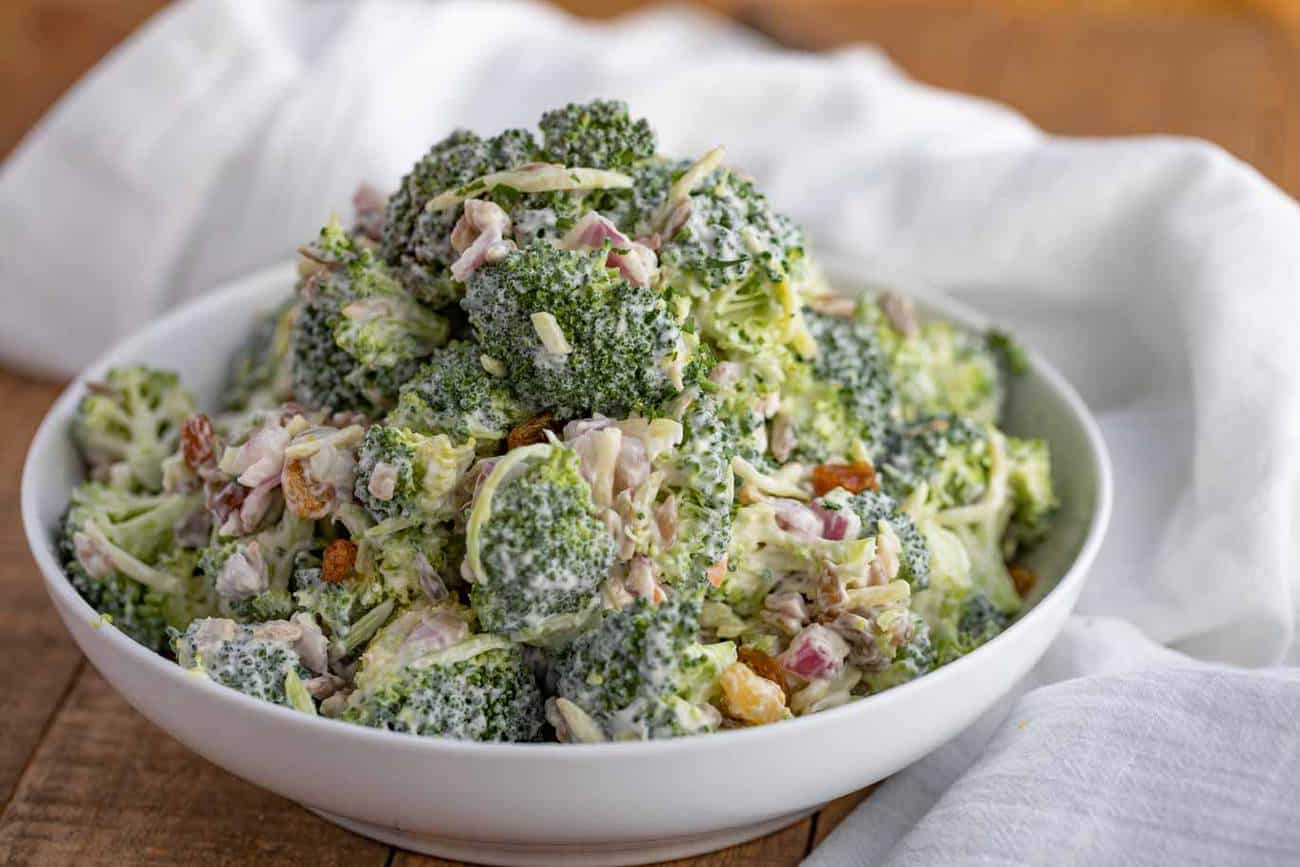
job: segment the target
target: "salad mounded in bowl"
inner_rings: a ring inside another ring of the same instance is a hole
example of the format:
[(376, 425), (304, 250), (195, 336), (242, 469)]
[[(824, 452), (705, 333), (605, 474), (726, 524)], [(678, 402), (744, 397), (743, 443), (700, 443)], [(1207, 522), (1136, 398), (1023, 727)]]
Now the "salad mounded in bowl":
[(545, 113), (536, 132), (514, 129), (488, 139), (460, 130), (433, 146), (388, 198), (363, 187), (350, 228), (332, 220), (301, 251), (294, 299), (268, 315), (237, 360), (221, 405), (201, 411), (175, 374), (143, 366), (117, 367), (87, 389), (70, 432), (88, 469), (63, 518), (59, 541), (67, 579), (107, 623), (182, 666), (253, 697), (360, 725), (420, 735), (491, 741), (593, 742), (673, 737), (771, 723), (839, 706), (924, 675), (990, 640), (1016, 616), (1035, 578), (1019, 559), (1047, 533), (1055, 506), (1047, 444), (998, 430), (1005, 379), (1023, 370), (1024, 357), (1007, 337), (919, 319), (906, 298), (891, 292), (842, 299), (822, 280), (799, 231), (714, 149), (694, 162), (658, 155), (653, 131), (617, 101), (598, 101)]

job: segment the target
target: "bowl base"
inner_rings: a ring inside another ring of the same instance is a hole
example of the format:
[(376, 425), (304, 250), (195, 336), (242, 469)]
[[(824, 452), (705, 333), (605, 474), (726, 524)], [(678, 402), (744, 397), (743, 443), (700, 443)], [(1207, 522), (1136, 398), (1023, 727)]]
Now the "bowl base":
[(815, 810), (805, 810), (757, 823), (705, 833), (666, 838), (611, 843), (555, 844), (536, 844), (481, 841), (411, 832), (348, 818), (317, 809), (308, 807), (319, 816), (358, 834), (404, 849), (423, 854), (472, 863), (505, 867), (623, 867), (692, 856), (728, 847), (778, 831), (810, 815)]

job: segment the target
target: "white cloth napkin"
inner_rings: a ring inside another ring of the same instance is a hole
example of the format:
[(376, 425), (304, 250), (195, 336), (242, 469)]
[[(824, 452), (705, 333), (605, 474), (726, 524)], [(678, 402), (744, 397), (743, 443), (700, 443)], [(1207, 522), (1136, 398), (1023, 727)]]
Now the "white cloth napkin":
[(358, 180), (391, 186), (429, 144), (457, 125), (486, 131), (532, 123), (542, 110), (569, 100), (618, 95), (656, 124), (664, 150), (688, 155), (725, 142), (732, 162), (755, 175), (779, 206), (806, 225), (818, 251), (855, 261), (865, 276), (949, 292), (982, 309), (1047, 354), (1079, 388), (1102, 423), (1116, 469), (1116, 513), (1079, 611), (1127, 622), (1077, 620), (1027, 682), (1036, 689), (1004, 703), (957, 741), (890, 781), (813, 858), (819, 864), (1085, 863), (1282, 861), (1300, 851), (1296, 806), (1300, 801), (1294, 672), (1227, 670), (1188, 658), (1260, 667), (1292, 658), (1300, 586), (1300, 467), (1300, 215), (1294, 203), (1237, 160), (1204, 143), (1158, 138), (1101, 141), (1048, 138), (1009, 110), (911, 83), (877, 53), (859, 48), (819, 56), (777, 51), (744, 31), (692, 12), (663, 10), (612, 24), (583, 24), (541, 7), (504, 2), (336, 4), (298, 0), (251, 3), (189, 0), (155, 18), (63, 99), (0, 169), (0, 359), (65, 374), (169, 306), (249, 269), (282, 260), (332, 212), (344, 213)]

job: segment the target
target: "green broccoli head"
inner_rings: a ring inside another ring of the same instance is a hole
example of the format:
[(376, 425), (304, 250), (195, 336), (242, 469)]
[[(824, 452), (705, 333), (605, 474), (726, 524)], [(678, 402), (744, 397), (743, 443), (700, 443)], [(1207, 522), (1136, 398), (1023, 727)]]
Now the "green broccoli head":
[(899, 410), (892, 375), (873, 329), (854, 319), (809, 311), (805, 313), (807, 327), (816, 348), (812, 359), (792, 358), (785, 366), (781, 408), (773, 422), (773, 454), (780, 460), (792, 459), (805, 463), (823, 463), (852, 456), (863, 450), (873, 458), (881, 452), (887, 431), (896, 423)]
[(355, 496), (379, 522), (389, 519), (420, 523), (444, 521), (453, 517), (456, 505), (452, 495), (475, 455), (472, 442), (458, 447), (444, 434), (425, 436), (399, 427), (375, 425), (368, 429), (358, 454)]
[(1006, 555), (1013, 556), (1017, 551), (1036, 544), (1045, 537), (1058, 504), (1053, 487), (1049, 447), (1045, 440), (1008, 437), (1006, 441), (1006, 455), (1009, 466), (1008, 481), (1013, 505), (1006, 536)]
[(332, 661), (351, 659), (382, 628), (400, 604), (407, 604), (418, 592), (418, 579), (413, 581), (411, 586), (394, 586), (376, 574), (358, 572), (345, 576), (340, 580), (327, 581), (323, 579), (320, 561), (312, 555), (302, 554), (296, 560), (293, 583), (294, 589), (293, 599), (298, 608), (312, 614), (329, 640), (328, 653)]
[(102, 382), (90, 384), (75, 413), (71, 434), (93, 477), (120, 487), (158, 491), (162, 485), (162, 460), (176, 450), (182, 425), (196, 410), (193, 398), (181, 387), (176, 373), (141, 366), (130, 366), (110, 369)]
[(1001, 633), (1009, 625), (1010, 618), (991, 601), (988, 596), (976, 589), (966, 593), (953, 594), (947, 597), (937, 606), (931, 605), (928, 613), (931, 626), (931, 634), (938, 664), (945, 664), (972, 651)]
[(890, 438), (879, 471), (883, 490), (898, 500), (904, 500), (923, 483), (928, 487), (927, 502), (940, 509), (966, 505), (974, 502), (987, 490), (992, 454), (988, 429), (966, 418), (950, 415), (941, 415), (919, 419), (898, 427)]
[(693, 314), (700, 324), (702, 334), (726, 351), (755, 354), (783, 345), (807, 346), (797, 285), (803, 281), (805, 241), (801, 230), (785, 217), (774, 212), (764, 196), (750, 182), (723, 167), (710, 172), (686, 195), (664, 204), (685, 219), (669, 220), (659, 260), (664, 284), (683, 287), (694, 300)]
[(493, 634), (464, 637), (456, 614), (440, 608), (416, 608), (399, 615), (374, 638), (363, 656), (356, 677), (356, 688), (342, 719), (358, 724), (419, 735), (483, 741), (536, 741), (543, 727), (542, 696), (519, 647)]
[(458, 568), (464, 553), (463, 537), (452, 533), (448, 525), (413, 524), (408, 526), (402, 520), (379, 523), (365, 532), (360, 538), (355, 570), (364, 580), (378, 580), (383, 588), (383, 594), (392, 596), (405, 606), (423, 590), (432, 600), (442, 598), (448, 588), (459, 582)]
[(298, 626), (282, 621), (244, 626), (227, 619), (205, 618), (193, 621), (183, 633), (176, 636), (174, 650), (178, 663), (184, 668), (202, 673), (216, 682), (257, 699), (287, 705), (291, 703), (285, 680), (305, 681), (313, 676), (302, 664), (293, 643), (302, 635)]
[(389, 424), (427, 434), (445, 433), (457, 442), (471, 438), (483, 444), (491, 444), (504, 438), (513, 427), (530, 416), (533, 410), (514, 396), (505, 380), (487, 372), (481, 359), (485, 352), (474, 342), (456, 341), (434, 353), (423, 367), (402, 387), (397, 407), (387, 418)]
[(450, 236), (462, 209), (430, 210), (425, 207), (438, 194), (466, 185), (478, 177), (533, 161), (538, 149), (530, 132), (512, 128), (488, 140), (461, 129), (433, 146), (403, 179), (399, 188), (389, 199), (381, 251), (384, 259), (400, 273), (403, 281), (421, 299), (436, 306), (454, 301), (460, 295), (460, 286), (451, 278), (449, 267), (458, 255), (451, 245)]
[(115, 626), (142, 645), (159, 652), (166, 650), (166, 629), (183, 627), (194, 617), (212, 612), (215, 603), (206, 583), (196, 571), (198, 552), (181, 544), (190, 540), (177, 537), (176, 528), (188, 524), (196, 514), (202, 517), (202, 497), (196, 493), (130, 493), (92, 481), (76, 488), (59, 533), (58, 545), (68, 579), (83, 598)]
[(910, 516), (902, 510), (893, 498), (882, 492), (866, 490), (845, 498), (829, 497), (821, 501), (822, 508), (847, 508), (857, 515), (864, 535), (875, 535), (883, 531), (885, 524), (898, 542), (899, 578), (908, 582), (914, 592), (928, 587), (930, 574), (930, 551), (927, 541)]
[(734, 490), (733, 458), (754, 452), (750, 417), (714, 390), (703, 390), (692, 402), (682, 417), (683, 440), (670, 459), (677, 513), (677, 527), (673, 543), (660, 559), (660, 566), (671, 583), (702, 586), (706, 571), (721, 561), (731, 543)]
[(732, 642), (704, 646), (697, 643), (701, 602), (698, 594), (681, 593), (656, 606), (641, 598), (624, 609), (607, 613), (596, 627), (580, 635), (555, 657), (556, 692), (590, 716), (612, 740), (674, 737), (709, 730), (715, 726), (719, 716), (707, 705), (722, 671), (737, 658)]
[(192, 492), (151, 494), (129, 493), (91, 481), (75, 488), (57, 540), (67, 576), (80, 595), (103, 616), (136, 641), (160, 653), (167, 649), (166, 629), (184, 627), (192, 618), (213, 612), (215, 603), (208, 585), (197, 569), (199, 552), (190, 546), (195, 541), (176, 531), (204, 518), (202, 496)]
[(538, 124), (543, 135), (542, 156), (544, 160), (570, 166), (620, 170), (654, 155), (656, 148), (656, 136), (645, 119), (631, 119), (626, 103), (616, 100), (596, 100), (586, 104), (572, 103), (562, 108), (545, 113)]
[(229, 412), (269, 409), (280, 406), (293, 396), (293, 372), (290, 366), (290, 336), (295, 315), (295, 301), (290, 299), (275, 309), (260, 316), (249, 338), (233, 360), (233, 370), (222, 394), (222, 408)]
[(214, 590), (224, 616), (246, 622), (285, 618), (293, 609), (289, 596), (296, 557), (314, 545), (314, 522), (298, 517), (291, 509), (282, 509), (278, 520), (256, 534), (235, 538), (220, 538), (202, 552), (198, 566)]
[(922, 616), (914, 612), (909, 615), (911, 623), (910, 636), (905, 643), (898, 648), (893, 659), (886, 668), (865, 674), (864, 680), (873, 694), (912, 680), (933, 670), (938, 662), (930, 636), (928, 624)]
[(413, 376), (421, 361), (448, 339), (449, 323), (408, 294), (369, 249), (363, 247), (334, 223), (325, 227), (310, 254), (322, 265), (299, 286), (300, 305), (291, 329), (289, 347), (296, 399), (305, 405), (374, 415), (394, 405), (401, 385)]
[(876, 326), (896, 381), (903, 414), (909, 419), (950, 413), (967, 417), (977, 422), (994, 423), (998, 420), (1004, 395), (1002, 358), (1007, 358), (1004, 343), (945, 321), (925, 322), (906, 333), (897, 329), (875, 305), (868, 303), (861, 312)]
[(501, 367), (515, 391), (564, 418), (596, 413), (619, 417), (655, 409), (677, 393), (669, 366), (687, 362), (680, 331), (664, 298), (650, 288), (630, 284), (605, 265), (606, 251), (562, 250), (540, 241), (483, 267), (471, 277), (463, 303), (484, 354)]
[(615, 544), (611, 533), (598, 516), (589, 484), (581, 475), (577, 453), (558, 445), (540, 445), (515, 449), (497, 463), (476, 496), (467, 531), (467, 557), (475, 582), (469, 599), (484, 629), (526, 641), (537, 641), (580, 625), (597, 605), (599, 589), (615, 559)]

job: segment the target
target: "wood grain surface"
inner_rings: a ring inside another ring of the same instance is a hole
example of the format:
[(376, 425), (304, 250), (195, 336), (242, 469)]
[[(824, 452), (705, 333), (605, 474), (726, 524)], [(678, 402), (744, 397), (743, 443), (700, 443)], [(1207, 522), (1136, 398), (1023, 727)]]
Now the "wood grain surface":
[[(242, 782), (191, 753), (136, 714), (83, 661), (47, 601), (22, 535), (17, 492), (22, 458), (36, 425), (58, 388), (0, 369), (0, 600), (0, 696), (0, 864), (223, 865), (245, 864), (438, 865), (450, 863), (396, 851), (335, 828), (289, 802)], [(866, 5), (837, 0), (709, 3), (786, 45), (814, 51), (856, 42), (874, 42), (922, 81), (1007, 102), (1050, 131), (1077, 135), (1190, 134), (1217, 142), (1294, 194), (1300, 190), (1300, 60), (1295, 34), (1274, 19), (1222, 16), (1168, 18), (1069, 11), (1031, 12), (928, 2)], [(0, 154), (7, 154), (58, 95), (162, 3), (156, 0), (6, 0), (0, 14)], [(678, 864), (788, 866), (799, 862), (867, 793), (861, 792), (833, 802), (813, 817), (760, 840)], [(571, 0), (567, 5), (588, 13), (607, 13), (638, 5), (634, 0)]]

